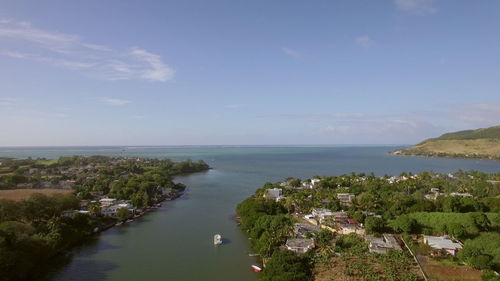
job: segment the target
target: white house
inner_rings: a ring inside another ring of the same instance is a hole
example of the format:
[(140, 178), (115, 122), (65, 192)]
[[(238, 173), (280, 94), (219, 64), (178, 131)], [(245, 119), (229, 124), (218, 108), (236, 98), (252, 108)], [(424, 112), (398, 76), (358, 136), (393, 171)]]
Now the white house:
[(266, 198), (272, 199), (278, 201), (284, 198), (282, 194), (282, 189), (280, 188), (273, 188), (271, 189), (267, 189), (265, 194), (264, 195), (265, 199)]
[(114, 198), (103, 198), (99, 200), (99, 201), (101, 205), (101, 206), (105, 207), (106, 206), (110, 206), (116, 203), (116, 199)]
[(314, 208), (312, 211), (312, 216), (316, 217), (320, 222), (326, 219), (327, 217), (332, 216), (333, 216), (333, 212), (331, 210), (323, 208)]
[(321, 180), (322, 179), (314, 178), (312, 179), (311, 180), (311, 185), (315, 187)]
[(434, 249), (443, 250), (454, 256), (455, 256), (457, 252), (461, 249), (462, 249), (462, 245), (460, 243), (454, 242), (448, 237), (446, 236), (430, 236), (424, 235), (423, 238), (424, 238), (424, 242)]
[(337, 193), (337, 197), (340, 201), (343, 204), (350, 205), (355, 198), (355, 196), (354, 194), (346, 193)]
[(450, 196), (459, 197), (473, 197), (473, 195), (469, 193), (463, 193), (454, 192), (450, 193)]

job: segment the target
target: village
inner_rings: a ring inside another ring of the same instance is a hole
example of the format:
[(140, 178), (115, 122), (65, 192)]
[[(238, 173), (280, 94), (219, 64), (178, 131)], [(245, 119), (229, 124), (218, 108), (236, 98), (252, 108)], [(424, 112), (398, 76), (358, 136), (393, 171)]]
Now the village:
[[(413, 264), (414, 270), (419, 279), (428, 280), (438, 277), (440, 273), (435, 270), (441, 266), (444, 272), (448, 272), (445, 263), (452, 263), (456, 265), (453, 269), (457, 276), (461, 274), (480, 276), (479, 266), (459, 253), (464, 247), (464, 240), (473, 236), (451, 231), (453, 223), (441, 230), (422, 229), (413, 218), (407, 222), (400, 222), (410, 216), (401, 211), (401, 216), (390, 216), (391, 202), (385, 207), (372, 205), (368, 201), (368, 207), (362, 206), (369, 192), (361, 192), (374, 182), (378, 185), (384, 185), (388, 190), (392, 189), (390, 196), (402, 193), (406, 197), (420, 197), (414, 201), (415, 205), (431, 206), (428, 210), (436, 210), (436, 206), (447, 208), (451, 204), (453, 208), (458, 208), (454, 204), (466, 206), (471, 200), (485, 202), (491, 199), (477, 197), (471, 193), (469, 189), (451, 187), (464, 178), (471, 182), (479, 180), (472, 175), (434, 175), (422, 174), (428, 182), (452, 183), (449, 185), (443, 184), (439, 187), (425, 187), (417, 183), (425, 181), (417, 175), (385, 176), (386, 177), (349, 176), (330, 178), (315, 177), (305, 180), (291, 178), (275, 184), (267, 184), (256, 192), (256, 196), (272, 201), (286, 211), (293, 219), (292, 231), (288, 232), (279, 248), (288, 250), (302, 255), (314, 250), (318, 256), (325, 252), (323, 243), (318, 243), (317, 237), (326, 231), (332, 234), (331, 244), (327, 248), (337, 249), (336, 241), (343, 237), (356, 236), (360, 238), (367, 252), (379, 255), (385, 255), (391, 252), (407, 253)], [(496, 186), (499, 182), (495, 180), (482, 178), (482, 184)], [(486, 219), (498, 217), (496, 213), (484, 215)], [(459, 209), (453, 210), (445, 210), (459, 213)], [(342, 253), (334, 253), (333, 256), (340, 256)], [(428, 186), (437, 186), (435, 183)], [(329, 181), (325, 185), (324, 180)]]

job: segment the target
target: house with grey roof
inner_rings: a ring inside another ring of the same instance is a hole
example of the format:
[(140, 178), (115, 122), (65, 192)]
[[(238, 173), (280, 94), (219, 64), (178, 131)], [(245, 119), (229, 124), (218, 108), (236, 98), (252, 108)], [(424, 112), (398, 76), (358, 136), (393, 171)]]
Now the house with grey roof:
[(294, 233), (296, 237), (304, 238), (309, 234), (313, 235), (316, 233), (321, 231), (321, 229), (319, 226), (311, 224), (303, 223), (297, 223), (295, 224), (294, 225)]
[(348, 205), (352, 204), (352, 202), (355, 198), (355, 195), (350, 193), (337, 193), (337, 197), (340, 201), (341, 204)]
[(298, 253), (304, 253), (311, 249), (315, 247), (314, 239), (306, 239), (298, 238), (296, 239), (289, 239), (287, 240), (285, 245), (286, 249)]
[(382, 237), (376, 237), (369, 235), (365, 236), (365, 240), (369, 243), (368, 249), (369, 247), (369, 252), (384, 254), (390, 251), (390, 250), (401, 251), (402, 249), (401, 247), (394, 236), (395, 235), (389, 234), (383, 234)]
[(424, 240), (424, 243), (428, 245), (434, 249), (441, 250), (445, 251), (453, 256), (455, 256), (457, 252), (461, 249), (462, 249), (462, 245), (459, 243), (455, 242), (452, 240), (447, 236), (429, 236), (425, 235), (423, 236)]

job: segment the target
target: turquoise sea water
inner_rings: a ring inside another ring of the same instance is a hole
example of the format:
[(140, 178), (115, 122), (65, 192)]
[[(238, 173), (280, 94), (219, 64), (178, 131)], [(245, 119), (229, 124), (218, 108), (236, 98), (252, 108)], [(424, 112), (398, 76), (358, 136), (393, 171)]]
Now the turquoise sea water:
[[(378, 175), (417, 172), (425, 170), (447, 173), (459, 170), (478, 170), (486, 172), (500, 172), (500, 161), (392, 156), (387, 153), (400, 147), (341, 147), (123, 147), (49, 148), (0, 148), (0, 157), (4, 156), (20, 158), (33, 157), (55, 158), (65, 155), (94, 155), (171, 158), (175, 160), (188, 159), (204, 159), (214, 170), (176, 179), (189, 187), (186, 194), (176, 201), (166, 202), (160, 210), (128, 225), (111, 229), (101, 234), (94, 240), (74, 250), (70, 258), (55, 266), (47, 280), (65, 281), (74, 280), (82, 281), (99, 280), (133, 281), (142, 280), (194, 281), (199, 280), (228, 281), (238, 280), (245, 281), (256, 280), (256, 275), (248, 268), (255, 260), (248, 256), (249, 246), (248, 240), (231, 218), (234, 214), (235, 206), (267, 181), (275, 182), (290, 176), (308, 178), (314, 175), (335, 175), (354, 172), (373, 172)], [(213, 236), (220, 232), (226, 239), (226, 243), (218, 247), (213, 247)]]

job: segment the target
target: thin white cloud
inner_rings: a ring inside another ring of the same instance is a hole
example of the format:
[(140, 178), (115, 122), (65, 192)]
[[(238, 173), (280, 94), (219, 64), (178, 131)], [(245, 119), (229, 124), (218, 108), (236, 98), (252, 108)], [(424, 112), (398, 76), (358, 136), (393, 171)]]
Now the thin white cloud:
[(142, 48), (130, 48), (122, 50), (116, 50), (106, 46), (85, 41), (78, 36), (74, 35), (40, 29), (33, 26), (29, 23), (5, 19), (0, 19), (0, 38), (4, 38), (0, 55), (17, 59), (22, 59), (45, 63), (65, 68), (84, 71), (92, 76), (110, 80), (128, 80), (137, 79), (164, 82), (174, 79), (175, 70), (165, 64), (160, 56)]
[(299, 58), (303, 55), (301, 53), (293, 49), (287, 47), (283, 47), (282, 50), (285, 55), (295, 58)]
[(166, 66), (162, 61), (160, 56), (149, 52), (143, 49), (137, 48), (133, 48), (130, 52), (130, 54), (139, 60), (150, 66), (144, 68), (141, 74), (141, 77), (148, 80), (157, 81), (167, 81), (173, 79), (175, 72), (174, 70)]
[(118, 106), (126, 105), (127, 104), (131, 103), (131, 101), (122, 99), (106, 97), (102, 97), (98, 99), (103, 103), (107, 105)]
[(468, 129), (489, 127), (500, 125), (500, 103), (495, 101), (490, 103), (448, 104), (438, 106), (434, 109), (390, 114), (380, 113), (341, 113), (279, 114), (263, 116), (257, 116), (261, 118), (296, 120), (316, 129), (315, 133), (319, 136), (326, 136), (349, 140), (356, 138), (369, 138), (379, 142), (386, 139), (389, 143), (392, 138), (397, 143), (412, 143), (420, 141), (426, 138), (435, 137), (447, 132)]
[(370, 48), (374, 46), (375, 42), (373, 39), (366, 35), (362, 35), (364, 36), (359, 36), (355, 38), (355, 42), (359, 45), (365, 48)]
[(15, 104), (17, 100), (12, 98), (0, 98), (0, 106), (10, 106)]
[(404, 11), (412, 14), (421, 15), (427, 15), (432, 14), (437, 12), (437, 10), (434, 6), (434, 0), (395, 0), (395, 4), (397, 8)]
[(246, 106), (245, 104), (228, 104), (224, 105), (224, 108), (229, 109), (237, 109), (242, 108)]

